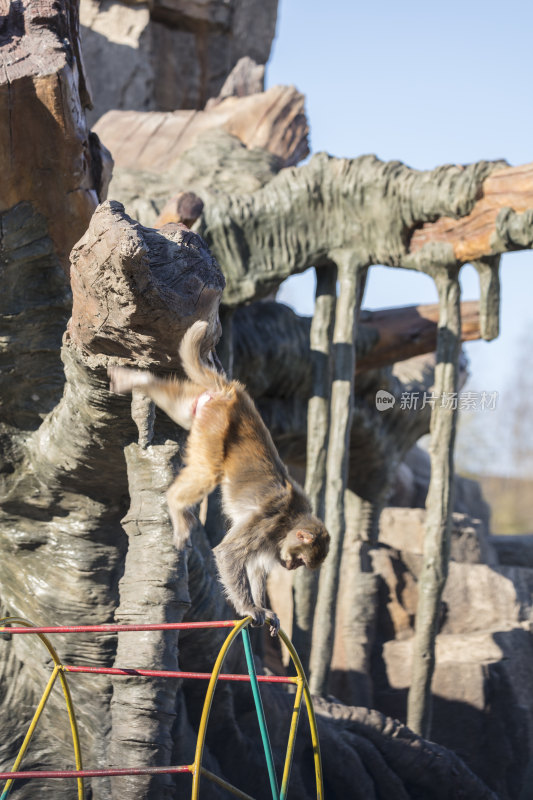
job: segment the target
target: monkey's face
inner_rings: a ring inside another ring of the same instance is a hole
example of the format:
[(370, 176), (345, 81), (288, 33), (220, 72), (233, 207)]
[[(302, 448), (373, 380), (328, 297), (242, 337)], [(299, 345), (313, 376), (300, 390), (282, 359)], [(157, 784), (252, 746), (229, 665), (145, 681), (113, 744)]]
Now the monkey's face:
[(317, 569), (328, 554), (330, 537), (323, 523), (317, 518), (311, 515), (305, 515), (305, 517), (298, 520), (299, 524), (288, 533), (280, 549), (280, 561), (286, 569), (292, 570), (304, 565), (310, 569)]
[(290, 554), (288, 558), (284, 559), (284, 565), (286, 569), (291, 570), (298, 568), (300, 566), (304, 566), (305, 562), (302, 556), (294, 553)]

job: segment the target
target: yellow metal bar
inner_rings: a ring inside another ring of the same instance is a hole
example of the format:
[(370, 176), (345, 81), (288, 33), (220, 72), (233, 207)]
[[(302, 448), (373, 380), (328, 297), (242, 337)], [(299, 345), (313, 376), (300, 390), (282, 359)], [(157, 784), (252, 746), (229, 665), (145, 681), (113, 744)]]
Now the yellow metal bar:
[[(79, 734), (72, 699), (66, 677), (62, 666), (61, 666), (59, 675), (65, 699), (71, 728), (75, 758), (76, 770), (79, 771), (83, 770)], [(84, 800), (84, 791), (83, 778), (77, 778), (78, 790), (78, 800)]]
[(247, 617), (241, 620), (235, 621), (235, 626), (230, 632), (223, 644), (216, 660), (208, 686), (201, 717), (198, 735), (194, 762), (192, 766), (193, 778), (191, 800), (198, 800), (201, 771), (201, 766), (207, 726), (208, 721), (218, 677), (229, 649), (241, 630), (245, 627), (252, 621), (252, 617)]
[[(59, 672), (60, 666), (56, 665), (52, 672), (49, 680), (39, 703), (36, 709), (33, 717), (16, 759), (10, 772), (16, 773), (34, 733), (36, 726), (50, 694)], [(7, 800), (14, 782), (14, 778), (8, 780), (5, 785), (0, 800)]]
[(255, 800), (251, 796), (243, 792), (213, 773), (207, 770), (203, 767), (201, 767), (201, 774), (207, 778), (241, 799), (242, 800)]
[(285, 800), (287, 796), (295, 744), (296, 736), (300, 713), (304, 686), (304, 680), (299, 677), (291, 721), (286, 757), (284, 766), (280, 796), (280, 800)]
[[(66, 677), (58, 655), (51, 643), (44, 634), (38, 633), (36, 634), (46, 647), (55, 664), (54, 672), (58, 672), (63, 691), (65, 698), (72, 734), (75, 757), (76, 770), (80, 771), (83, 769), (78, 729), (73, 705)], [(24, 618), (12, 617), (8, 617), (0, 619), (0, 627), (10, 625), (32, 628), (37, 626)], [(82, 777), (77, 777), (78, 795), (78, 800), (84, 800), (84, 786)]]
[(311, 694), (307, 682), (304, 686), (304, 696), (306, 704), (310, 727), (315, 767), (315, 774), (317, 794), (317, 800), (324, 800), (323, 778), (319, 739), (314, 710)]
[(317, 800), (324, 800), (323, 778), (319, 740), (318, 733), (312, 700), (305, 674), (298, 655), (292, 643), (282, 629), (279, 629), (279, 636), (287, 648), (294, 664), (299, 678), (301, 678), (303, 683), (303, 692), (306, 704), (313, 748), (317, 796)]

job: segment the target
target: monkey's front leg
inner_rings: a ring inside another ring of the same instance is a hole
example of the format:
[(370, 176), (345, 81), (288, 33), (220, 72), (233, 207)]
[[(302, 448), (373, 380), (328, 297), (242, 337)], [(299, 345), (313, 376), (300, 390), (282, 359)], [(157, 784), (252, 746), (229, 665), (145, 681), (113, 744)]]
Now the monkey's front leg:
[(272, 610), (265, 608), (265, 600), (266, 574), (263, 568), (257, 564), (248, 562), (247, 571), (254, 607), (259, 609), (264, 616), (262, 625), (267, 617), (270, 621), (270, 636), (277, 636), (280, 626), (280, 622), (278, 617)]
[(264, 607), (264, 573), (251, 569), (253, 576), (250, 580), (250, 570), (246, 567), (247, 556), (234, 547), (228, 538), (235, 535), (234, 529), (214, 550), (219, 575), (227, 597), (239, 615), (252, 617), (255, 626), (262, 626), (268, 617), (271, 623), (270, 631), (272, 635), (277, 635), (280, 623), (276, 615), (270, 610)]

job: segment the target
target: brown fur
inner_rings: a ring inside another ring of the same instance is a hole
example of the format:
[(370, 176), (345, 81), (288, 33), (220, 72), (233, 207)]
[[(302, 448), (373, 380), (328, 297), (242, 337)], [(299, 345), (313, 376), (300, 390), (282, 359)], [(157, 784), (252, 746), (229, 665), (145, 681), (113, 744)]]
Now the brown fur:
[(273, 612), (265, 608), (265, 577), (275, 561), (292, 570), (302, 565), (314, 569), (321, 564), (328, 552), (329, 536), (322, 522), (311, 513), (310, 503), (300, 486), (290, 477), (256, 408), (243, 386), (238, 381), (229, 381), (200, 359), (200, 353), (208, 323), (196, 322), (185, 334), (180, 350), (183, 366), (191, 381), (163, 381), (147, 373), (118, 367), (110, 368), (111, 390), (124, 393), (137, 388), (146, 394), (181, 426), (190, 430), (184, 460), (185, 465), (166, 494), (177, 546), (182, 546), (188, 536), (193, 519), (190, 510), (217, 486), (221, 484), (223, 509), (231, 524), (229, 531), (214, 551), (220, 576), (228, 597), (239, 614), (253, 616), (255, 624), (262, 624), (268, 615), (274, 632), (280, 625)]

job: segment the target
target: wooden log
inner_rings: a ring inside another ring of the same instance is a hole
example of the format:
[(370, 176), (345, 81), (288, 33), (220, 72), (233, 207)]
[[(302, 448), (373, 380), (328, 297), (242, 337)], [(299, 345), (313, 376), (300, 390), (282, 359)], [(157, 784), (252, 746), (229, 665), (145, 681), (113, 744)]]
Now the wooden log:
[[(410, 240), (410, 251), (415, 252), (428, 243), (443, 242), (452, 244), (455, 256), (459, 262), (475, 261), (492, 254), (503, 251), (497, 247), (498, 229), (497, 218), (504, 209), (510, 209), (518, 214), (533, 210), (533, 163), (523, 165), (499, 169), (491, 173), (482, 184), (481, 194), (470, 213), (457, 219), (444, 216), (415, 230)], [(524, 249), (518, 242), (516, 249)]]
[[(237, 137), (250, 148), (262, 148), (279, 157), (284, 167), (296, 164), (308, 154), (308, 127), (304, 109), (304, 96), (293, 87), (276, 86), (265, 92), (245, 97), (228, 97), (210, 109), (203, 111), (184, 110), (168, 112), (108, 111), (93, 128), (113, 155), (117, 167), (166, 172), (178, 161), (179, 157), (195, 143), (200, 135), (215, 128), (220, 128)], [(127, 137), (123, 136), (126, 129), (129, 133)]]
[[(437, 331), (439, 315), (439, 304), (424, 305), (389, 308), (363, 313), (360, 322), (361, 328), (376, 332), (377, 338), (370, 350), (358, 357), (356, 364), (356, 373), (389, 365), (419, 355), (435, 351), (437, 344)], [(461, 304), (461, 315), (462, 323), (461, 338), (463, 342), (481, 339), (479, 301), (466, 301)]]

